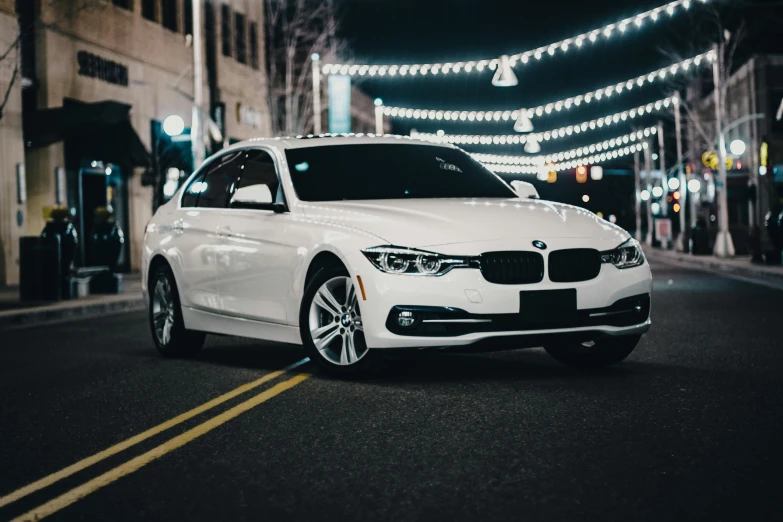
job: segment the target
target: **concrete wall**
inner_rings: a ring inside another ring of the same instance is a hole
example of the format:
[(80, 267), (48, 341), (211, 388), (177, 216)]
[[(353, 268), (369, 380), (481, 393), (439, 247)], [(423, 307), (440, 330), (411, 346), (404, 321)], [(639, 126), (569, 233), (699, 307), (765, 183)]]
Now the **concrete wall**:
[[(21, 74), (19, 72), (11, 88), (9, 97), (0, 120), (0, 255), (0, 284), (17, 284), (19, 269), (19, 237), (23, 235), (24, 225), (18, 226), (16, 214), (21, 213), (22, 220), (26, 220), (25, 206), (17, 203), (17, 164), (24, 164), (24, 147), (22, 129)], [(0, 0), (0, 47), (3, 51), (13, 44), (18, 35), (18, 25), (14, 10), (14, 0)], [(5, 94), (11, 81), (17, 60), (17, 53), (13, 50), (0, 64), (0, 101)]]

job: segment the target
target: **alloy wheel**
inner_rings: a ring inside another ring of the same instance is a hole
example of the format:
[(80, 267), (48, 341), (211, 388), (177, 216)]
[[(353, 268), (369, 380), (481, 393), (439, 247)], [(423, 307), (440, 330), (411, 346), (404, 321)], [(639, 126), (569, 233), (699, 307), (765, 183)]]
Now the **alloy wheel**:
[(364, 337), (362, 320), (358, 304), (358, 299), (353, 282), (350, 277), (340, 276), (326, 281), (314, 295), (309, 312), (309, 328), (313, 343), (320, 354), (330, 363), (341, 366), (346, 366), (354, 364), (363, 358), (368, 351)]
[(152, 314), (155, 334), (160, 345), (168, 345), (171, 339), (171, 334), (175, 319), (175, 306), (170, 283), (167, 277), (160, 277), (157, 281), (152, 296)]

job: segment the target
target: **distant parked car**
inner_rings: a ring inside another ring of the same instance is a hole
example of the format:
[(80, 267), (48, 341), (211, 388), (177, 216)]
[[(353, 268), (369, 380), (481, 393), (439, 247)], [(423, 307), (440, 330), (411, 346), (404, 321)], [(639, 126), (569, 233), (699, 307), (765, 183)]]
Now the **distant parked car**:
[(651, 272), (638, 244), (622, 229), (581, 208), (540, 200), (528, 184), (517, 184), (520, 193), (457, 147), (390, 137), (329, 137), (253, 140), (234, 145), (209, 158), (171, 201), (160, 208), (146, 229), (143, 251), (143, 272), (154, 344), (164, 356), (184, 356), (200, 350), (207, 331), (304, 345), (313, 361), (330, 372), (347, 373), (365, 371), (380, 351), (402, 348), (444, 348), (470, 345), (477, 350), (486, 349), (483, 342), (510, 347), (542, 346), (563, 363), (582, 366), (603, 366), (617, 363), (629, 355), (649, 327)]

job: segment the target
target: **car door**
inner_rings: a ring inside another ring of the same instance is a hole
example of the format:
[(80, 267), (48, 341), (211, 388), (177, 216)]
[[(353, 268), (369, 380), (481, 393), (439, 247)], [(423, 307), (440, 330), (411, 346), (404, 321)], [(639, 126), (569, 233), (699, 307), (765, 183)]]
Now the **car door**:
[(205, 310), (216, 312), (221, 311), (220, 297), (217, 284), (217, 268), (228, 263), (222, 248), (219, 226), (227, 207), (229, 194), (232, 189), (237, 177), (241, 153), (235, 151), (216, 158), (204, 169), (204, 173), (193, 179), (185, 189), (180, 205), (180, 218), (174, 223), (175, 235), (180, 256), (181, 284), (181, 292), (186, 298), (186, 305)]
[(278, 213), (271, 209), (250, 208), (242, 201), (242, 197), (269, 198), (270, 202), (284, 203), (284, 198), (273, 158), (266, 150), (252, 149), (245, 152), (235, 190), (231, 196), (222, 241), (228, 260), (226, 267), (218, 265), (218, 284), (225, 313), (251, 319), (283, 324), (288, 324), (285, 304), (291, 295), (292, 272), (296, 255), (296, 246), (287, 235), (290, 213)]

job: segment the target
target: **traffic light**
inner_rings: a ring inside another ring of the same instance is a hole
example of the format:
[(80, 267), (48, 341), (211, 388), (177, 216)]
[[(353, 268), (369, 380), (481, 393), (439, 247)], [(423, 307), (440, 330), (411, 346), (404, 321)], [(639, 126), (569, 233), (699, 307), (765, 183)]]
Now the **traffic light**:
[(586, 183), (587, 179), (587, 169), (584, 165), (577, 167), (576, 172), (576, 181), (579, 183)]

